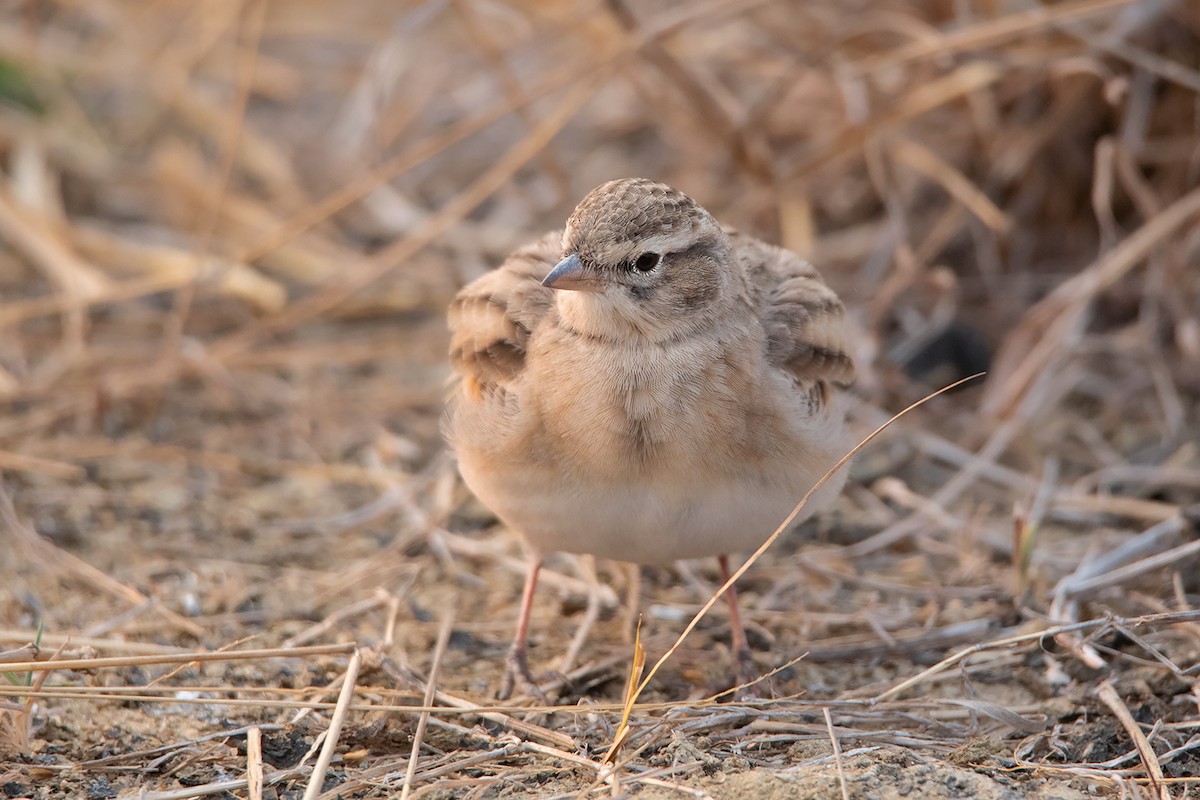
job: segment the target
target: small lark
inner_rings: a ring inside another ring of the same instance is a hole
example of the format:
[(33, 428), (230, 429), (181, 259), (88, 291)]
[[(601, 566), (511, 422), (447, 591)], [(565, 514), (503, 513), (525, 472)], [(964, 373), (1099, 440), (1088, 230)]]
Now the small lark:
[[(724, 228), (690, 197), (668, 186), (640, 178), (603, 183), (584, 198), (561, 230), (516, 251), (502, 266), (464, 287), (450, 307), (451, 360), (458, 377), (444, 425), (467, 486), (527, 543), (530, 559), (519, 617), (500, 696), (509, 697), (514, 687), (537, 695), (527, 664), (526, 641), (530, 610), (542, 558), (555, 550), (648, 564), (717, 555), (724, 576), (728, 575), (727, 554), (754, 548), (763, 542), (819, 478), (851, 447), (840, 392), (854, 378), (841, 302), (812, 265), (788, 251)], [(727, 597), (740, 679), (753, 677), (752, 659), (732, 589)], [(808, 514), (834, 500), (845, 477), (839, 475), (814, 496)]]

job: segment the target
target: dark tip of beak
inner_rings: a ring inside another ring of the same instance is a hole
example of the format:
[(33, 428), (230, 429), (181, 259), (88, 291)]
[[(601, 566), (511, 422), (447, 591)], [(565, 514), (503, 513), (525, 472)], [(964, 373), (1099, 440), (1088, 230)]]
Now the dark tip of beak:
[(597, 288), (592, 278), (586, 274), (585, 268), (577, 254), (571, 254), (560, 261), (542, 281), (543, 286), (558, 290), (593, 290)]

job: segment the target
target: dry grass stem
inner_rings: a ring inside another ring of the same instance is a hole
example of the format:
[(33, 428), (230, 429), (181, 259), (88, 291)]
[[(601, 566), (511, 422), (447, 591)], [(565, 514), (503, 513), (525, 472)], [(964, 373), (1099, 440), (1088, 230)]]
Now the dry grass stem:
[(849, 800), (849, 791), (845, 775), (843, 764), (843, 757), (839, 741), (836, 733), (834, 732), (832, 720), (828, 707), (824, 707), (822, 711), (833, 751), (833, 756), (837, 771), (839, 786), (843, 800)]
[(240, 651), (198, 652), (69, 659), (64, 659), (53, 664), (35, 661), (13, 663), (5, 667), (14, 671), (39, 671), (69, 669), (90, 670), (168, 664), (178, 664), (278, 658), (303, 658), (316, 655), (332, 655), (353, 653), (354, 644), (333, 644), (296, 647), (256, 649)]
[(340, 692), (316, 763), (306, 785), (303, 800), (314, 800), (320, 793), (330, 764), (337, 746), (339, 737), (347, 716), (357, 681), (359, 670), (362, 662), (361, 651), (355, 649), (348, 663)]
[[(432, 706), (437, 690), (437, 683), (446, 649), (453, 626), (455, 614), (452, 606), (444, 616), (440, 626), (426, 684), (423, 706)], [(420, 751), (429, 719), (429, 712), (422, 712), (419, 716), (401, 792), (401, 800), (407, 800), (411, 795)]]
[(1126, 705), (1113, 687), (1110, 681), (1106, 680), (1100, 683), (1097, 689), (1098, 696), (1111, 710), (1133, 741), (1148, 775), (1151, 788), (1160, 800), (1171, 800), (1171, 794), (1168, 787), (1163, 782), (1165, 777), (1157, 755)]
[(263, 796), (262, 733), (260, 727), (254, 726), (247, 731), (247, 790), (249, 800), (262, 800)]
[(1035, 632), (1007, 637), (973, 646), (957, 652), (920, 673), (897, 684), (886, 691), (872, 698), (871, 703), (878, 703), (894, 698), (939, 673), (979, 652), (1040, 640), (1064, 633), (1074, 633), (1094, 630), (1098, 628), (1118, 626), (1132, 628), (1175, 624), (1200, 621), (1200, 609), (1187, 611), (1153, 614), (1131, 619), (1107, 618), (1049, 627)]

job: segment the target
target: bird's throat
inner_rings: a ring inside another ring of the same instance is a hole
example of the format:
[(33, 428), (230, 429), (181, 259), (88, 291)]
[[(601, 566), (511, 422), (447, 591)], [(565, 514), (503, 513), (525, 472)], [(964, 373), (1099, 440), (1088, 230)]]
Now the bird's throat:
[(566, 291), (557, 293), (556, 302), (559, 315), (566, 326), (589, 338), (615, 342), (626, 342), (650, 337), (653, 331), (633, 304), (618, 297), (611, 292), (582, 292)]

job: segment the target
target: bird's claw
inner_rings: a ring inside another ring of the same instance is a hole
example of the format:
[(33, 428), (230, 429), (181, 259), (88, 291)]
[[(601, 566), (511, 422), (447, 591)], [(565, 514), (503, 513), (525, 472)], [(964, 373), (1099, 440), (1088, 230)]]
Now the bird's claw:
[(541, 689), (529, 670), (526, 654), (524, 650), (513, 649), (509, 652), (506, 662), (506, 666), (497, 697), (501, 700), (508, 700), (514, 695), (514, 691), (520, 696), (529, 697), (542, 704), (548, 704), (549, 700), (545, 692)]

